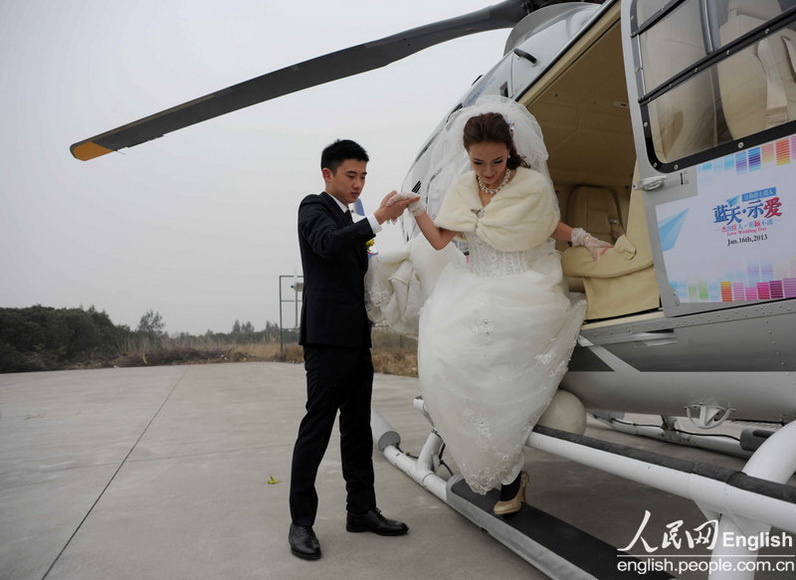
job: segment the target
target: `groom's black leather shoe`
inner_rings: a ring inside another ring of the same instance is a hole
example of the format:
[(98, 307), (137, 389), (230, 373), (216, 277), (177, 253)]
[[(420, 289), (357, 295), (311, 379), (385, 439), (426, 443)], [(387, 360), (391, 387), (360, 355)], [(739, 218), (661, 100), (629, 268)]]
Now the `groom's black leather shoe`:
[(395, 536), (402, 535), (408, 532), (408, 526), (401, 522), (385, 518), (378, 509), (375, 508), (363, 514), (359, 515), (348, 512), (347, 517), (346, 530), (349, 532), (372, 532), (379, 535), (386, 536)]
[(318, 560), (321, 556), (321, 551), (319, 542), (311, 526), (298, 526), (291, 523), (289, 535), (289, 541), (292, 553), (297, 557), (308, 560)]

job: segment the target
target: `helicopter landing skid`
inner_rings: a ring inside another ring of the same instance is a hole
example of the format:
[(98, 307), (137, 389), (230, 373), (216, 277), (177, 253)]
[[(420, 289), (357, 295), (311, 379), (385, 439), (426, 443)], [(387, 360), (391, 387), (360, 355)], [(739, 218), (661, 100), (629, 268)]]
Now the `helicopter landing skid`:
[[(764, 532), (772, 526), (796, 534), (796, 491), (786, 483), (796, 470), (796, 423), (791, 423), (772, 435), (751, 457), (742, 472), (684, 460), (537, 425), (527, 441), (528, 446), (694, 501), (705, 514), (718, 523), (718, 534), (747, 535)], [(374, 441), (387, 459), (417, 482), (544, 573), (555, 579), (590, 578), (615, 578), (618, 550), (535, 508), (527, 507), (513, 518), (500, 518), (492, 515), (495, 495), (476, 496), (458, 475), (446, 481), (435, 472), (434, 458), (440, 451), (443, 442), (433, 428), (419, 456), (415, 459), (400, 450), (400, 437), (376, 409), (372, 409), (372, 425)], [(612, 574), (604, 575), (604, 564), (595, 564), (602, 573), (595, 568), (588, 569), (576, 552), (566, 550), (567, 543), (580, 547), (581, 539), (594, 554), (605, 554), (598, 559), (613, 562)], [(750, 579), (754, 577), (754, 567), (750, 565), (744, 574), (717, 572), (711, 579)], [(742, 554), (751, 565), (757, 558), (757, 551), (747, 550)], [(712, 554), (712, 561), (721, 560), (724, 548), (717, 545)], [(415, 400), (415, 406), (422, 409), (422, 401)]]

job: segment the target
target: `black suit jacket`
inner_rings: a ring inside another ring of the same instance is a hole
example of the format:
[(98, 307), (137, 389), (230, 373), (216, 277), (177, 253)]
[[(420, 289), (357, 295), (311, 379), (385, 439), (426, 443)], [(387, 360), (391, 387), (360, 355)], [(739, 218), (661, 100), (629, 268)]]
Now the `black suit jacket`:
[(364, 278), (368, 265), (366, 242), (375, 236), (367, 219), (350, 224), (338, 205), (329, 194), (308, 195), (301, 203), (298, 214), (298, 231), (304, 279), (303, 300), (301, 318), (300, 345), (330, 345), (348, 347), (370, 347), (370, 327), (365, 309), (364, 294)]

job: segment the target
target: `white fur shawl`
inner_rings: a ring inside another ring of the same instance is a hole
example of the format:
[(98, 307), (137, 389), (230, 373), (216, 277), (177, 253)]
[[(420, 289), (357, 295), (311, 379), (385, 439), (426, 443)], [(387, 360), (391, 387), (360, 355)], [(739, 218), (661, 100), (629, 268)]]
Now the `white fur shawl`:
[(509, 184), (493, 197), (489, 204), (484, 208), (479, 197), (475, 174), (471, 171), (459, 177), (453, 184), (444, 199), (439, 214), (435, 220), (437, 226), (460, 233), (473, 232), (497, 250), (505, 252), (523, 251), (536, 247), (548, 239), (559, 222), (560, 216), (556, 199), (549, 179), (535, 170), (520, 167)]

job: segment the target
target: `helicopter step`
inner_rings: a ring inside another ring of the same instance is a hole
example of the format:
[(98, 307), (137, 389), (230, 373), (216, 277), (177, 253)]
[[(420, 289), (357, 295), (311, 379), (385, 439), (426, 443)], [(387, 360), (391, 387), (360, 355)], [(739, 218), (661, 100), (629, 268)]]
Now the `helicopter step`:
[[(462, 478), (457, 476), (448, 482), (448, 504), (506, 546), (553, 578), (592, 579), (617, 578), (617, 548), (535, 507), (524, 504), (520, 512), (504, 517), (495, 516), (492, 511), (494, 505), (498, 500), (499, 493), (496, 489), (483, 496), (473, 492)], [(638, 566), (629, 565), (622, 578), (644, 578), (650, 580), (662, 580), (674, 577), (664, 572), (650, 571), (643, 575), (632, 570), (640, 570)], [(622, 560), (638, 560), (634, 556)]]

